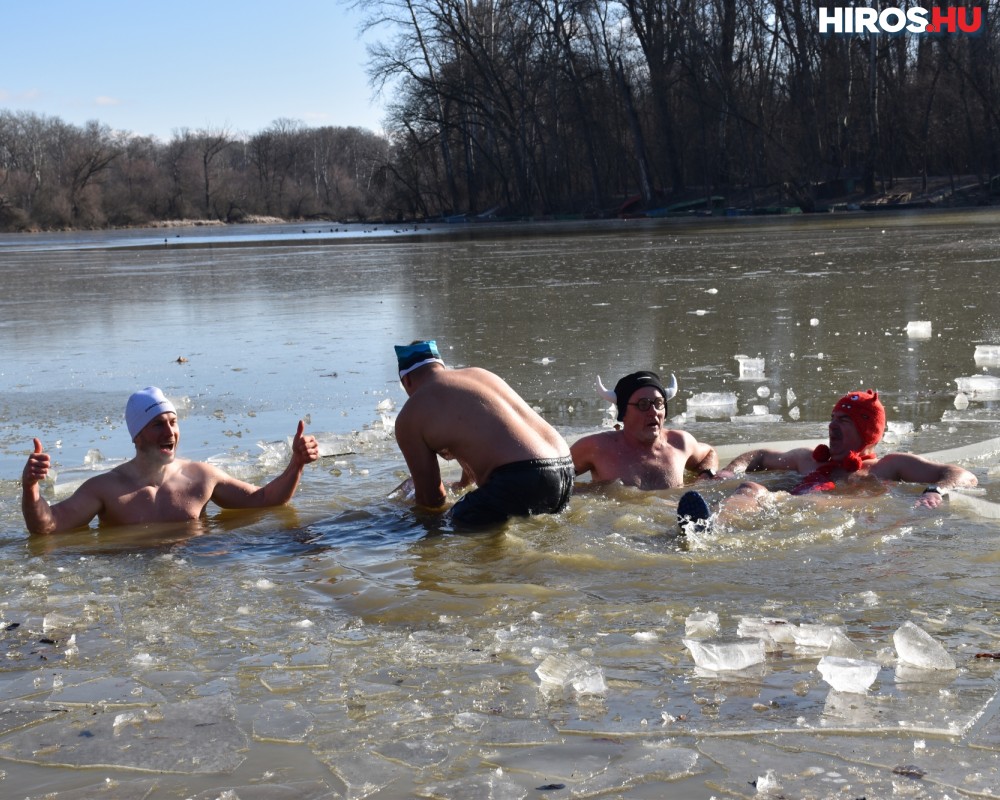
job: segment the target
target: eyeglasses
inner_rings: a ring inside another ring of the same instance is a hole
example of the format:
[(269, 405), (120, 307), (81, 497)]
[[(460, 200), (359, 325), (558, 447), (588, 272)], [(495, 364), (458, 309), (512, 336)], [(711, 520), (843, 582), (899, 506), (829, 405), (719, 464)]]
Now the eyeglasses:
[(646, 412), (652, 407), (658, 410), (665, 408), (667, 402), (661, 397), (656, 398), (643, 398), (633, 403), (628, 403), (628, 405), (636, 407), (641, 412)]

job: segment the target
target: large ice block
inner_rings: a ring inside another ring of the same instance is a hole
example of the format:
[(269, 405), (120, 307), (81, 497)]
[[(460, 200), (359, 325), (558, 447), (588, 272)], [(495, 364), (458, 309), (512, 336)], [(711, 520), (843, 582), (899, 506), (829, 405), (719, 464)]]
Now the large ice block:
[(549, 655), (536, 669), (536, 673), (540, 679), (544, 690), (571, 691), (579, 695), (604, 694), (607, 690), (603, 672), (600, 668), (573, 654), (562, 653)]
[(970, 400), (991, 400), (1000, 399), (1000, 377), (983, 374), (959, 377), (954, 380), (959, 392), (967, 395)]
[(764, 641), (757, 639), (720, 638), (698, 640), (685, 638), (681, 641), (691, 653), (696, 665), (701, 668), (716, 671), (728, 671), (741, 670), (765, 662), (765, 650)]
[(909, 321), (907, 325), (907, 334), (909, 338), (923, 339), (932, 337), (932, 321)]
[(932, 670), (951, 670), (957, 668), (954, 660), (946, 651), (943, 646), (928, 633), (911, 621), (906, 621), (893, 635), (893, 642), (900, 662), (913, 667)]
[(819, 661), (818, 669), (824, 681), (837, 691), (856, 693), (865, 693), (874, 682), (880, 669), (878, 664), (866, 660), (826, 655)]

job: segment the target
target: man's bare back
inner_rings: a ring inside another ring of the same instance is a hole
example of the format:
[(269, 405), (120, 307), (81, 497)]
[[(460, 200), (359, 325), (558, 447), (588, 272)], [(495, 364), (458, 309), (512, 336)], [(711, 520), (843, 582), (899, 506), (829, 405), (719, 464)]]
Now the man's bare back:
[(419, 428), (422, 440), (429, 449), (437, 453), (447, 452), (469, 470), (474, 481), (483, 484), (496, 467), (516, 461), (539, 458), (551, 458), (569, 455), (569, 450), (563, 439), (503, 380), (487, 370), (470, 367), (461, 369), (443, 369), (409, 398), (397, 420), (397, 436), (411, 427)]
[[(554, 513), (564, 507), (572, 491), (573, 473), (567, 442), (499, 376), (481, 368), (446, 369), (433, 339), (396, 347), (400, 378), (408, 397), (395, 422), (396, 440), (410, 470), (416, 504), (439, 511), (445, 506), (447, 495), (441, 475), (438, 456), (459, 461), (463, 469), (461, 485), (477, 484), (477, 489), (461, 499), (451, 513), (455, 521), (498, 522), (517, 514)], [(504, 479), (495, 478), (502, 469)]]

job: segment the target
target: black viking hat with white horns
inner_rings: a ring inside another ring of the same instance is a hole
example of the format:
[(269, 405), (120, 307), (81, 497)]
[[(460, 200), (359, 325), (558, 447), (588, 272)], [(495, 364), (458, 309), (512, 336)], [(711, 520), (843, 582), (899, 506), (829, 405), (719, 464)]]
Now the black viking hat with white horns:
[(658, 390), (668, 402), (677, 394), (678, 389), (676, 377), (671, 373), (671, 383), (669, 387), (664, 387), (658, 374), (650, 371), (638, 371), (625, 376), (619, 380), (615, 387), (614, 391), (608, 390), (603, 384), (599, 375), (596, 383), (597, 391), (600, 396), (617, 406), (617, 417), (619, 421), (623, 420), (629, 399), (635, 391), (647, 387), (652, 387)]

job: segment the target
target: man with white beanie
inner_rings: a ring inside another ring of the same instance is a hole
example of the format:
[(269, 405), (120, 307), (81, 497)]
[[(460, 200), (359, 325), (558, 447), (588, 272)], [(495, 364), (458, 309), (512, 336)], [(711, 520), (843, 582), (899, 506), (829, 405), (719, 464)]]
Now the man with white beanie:
[(304, 434), (304, 423), (300, 420), (292, 444), (292, 453), (288, 466), (279, 476), (260, 488), (232, 477), (213, 465), (178, 458), (179, 426), (175, 407), (157, 387), (148, 387), (132, 394), (125, 408), (126, 425), (136, 449), (135, 457), (109, 471), (88, 479), (69, 498), (50, 506), (40, 492), (39, 483), (45, 479), (50, 467), (50, 458), (37, 438), (22, 475), (22, 511), (28, 531), (33, 534), (51, 534), (86, 526), (96, 516), (103, 525), (115, 525), (189, 521), (199, 518), (210, 501), (223, 508), (259, 508), (286, 504), (295, 492), (305, 465), (318, 459), (318, 444), (313, 436)]

